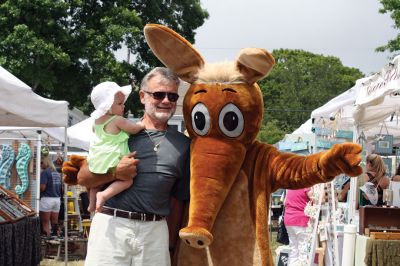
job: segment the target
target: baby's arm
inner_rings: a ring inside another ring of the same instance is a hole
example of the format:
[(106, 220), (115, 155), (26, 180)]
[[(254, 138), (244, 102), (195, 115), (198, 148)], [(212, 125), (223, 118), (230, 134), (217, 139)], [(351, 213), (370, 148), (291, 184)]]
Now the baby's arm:
[(131, 134), (135, 134), (139, 132), (144, 129), (144, 126), (142, 122), (140, 120), (138, 123), (134, 123), (122, 117), (117, 117), (116, 124), (118, 128), (126, 132)]

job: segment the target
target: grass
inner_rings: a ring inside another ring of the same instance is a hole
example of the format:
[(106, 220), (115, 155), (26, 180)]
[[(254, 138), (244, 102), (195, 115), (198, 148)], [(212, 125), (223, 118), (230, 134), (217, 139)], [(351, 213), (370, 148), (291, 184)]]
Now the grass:
[[(65, 264), (65, 262), (64, 261), (60, 261), (52, 259), (45, 259), (41, 261), (40, 265), (43, 266), (64, 266)], [(78, 261), (68, 261), (67, 265), (70, 266), (82, 266), (84, 265), (84, 261), (82, 260)]]
[(272, 231), (274, 232), (271, 232), (270, 239), (270, 244), (272, 255), (275, 256), (275, 250), (280, 246), (282, 246), (282, 244), (278, 243), (276, 240), (277, 236), (277, 232), (276, 231)]

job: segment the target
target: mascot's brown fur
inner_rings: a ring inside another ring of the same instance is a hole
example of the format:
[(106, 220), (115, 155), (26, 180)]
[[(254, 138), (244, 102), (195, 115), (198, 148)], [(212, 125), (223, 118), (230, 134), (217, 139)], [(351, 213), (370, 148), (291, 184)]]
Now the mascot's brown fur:
[[(255, 140), (261, 124), (263, 112), (262, 94), (256, 82), (267, 75), (275, 63), (273, 57), (264, 49), (246, 48), (240, 52), (235, 62), (209, 65), (205, 63), (201, 56), (188, 41), (172, 30), (160, 25), (150, 24), (145, 27), (145, 37), (154, 54), (168, 67), (191, 85), (184, 99), (184, 119), (191, 138), (191, 192), (188, 223), (179, 234), (185, 244), (180, 245), (175, 257), (177, 265), (241, 265), (273, 265), (273, 260), (270, 252), (268, 226), (268, 210), (270, 194), (279, 188), (302, 188), (329, 181), (342, 172), (354, 177), (362, 173), (362, 169), (358, 165), (361, 160), (361, 146), (352, 143), (338, 144), (328, 151), (308, 156), (303, 156), (287, 153), (282, 153), (272, 146)], [(70, 163), (65, 169), (76, 176), (76, 168), (85, 162), (79, 161), (77, 165)], [(87, 176), (79, 173), (78, 180)]]

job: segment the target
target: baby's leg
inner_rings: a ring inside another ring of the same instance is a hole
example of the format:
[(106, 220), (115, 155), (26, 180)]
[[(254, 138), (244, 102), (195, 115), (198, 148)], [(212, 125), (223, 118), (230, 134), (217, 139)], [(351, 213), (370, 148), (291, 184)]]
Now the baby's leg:
[(96, 211), (101, 211), (101, 209), (106, 201), (124, 190), (128, 189), (133, 183), (133, 179), (132, 179), (124, 181), (120, 180), (115, 181), (108, 186), (104, 191), (98, 192), (97, 191), (96, 200)]
[(87, 210), (90, 212), (94, 212), (95, 211), (96, 201), (96, 195), (97, 193), (100, 189), (100, 187), (94, 187), (92, 188), (87, 188), (89, 196), (89, 205)]

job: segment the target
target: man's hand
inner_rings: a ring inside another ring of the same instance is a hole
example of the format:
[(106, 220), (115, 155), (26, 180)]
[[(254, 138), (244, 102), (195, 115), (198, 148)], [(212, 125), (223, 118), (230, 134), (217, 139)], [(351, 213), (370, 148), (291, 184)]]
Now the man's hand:
[(116, 168), (116, 179), (123, 180), (129, 180), (135, 177), (137, 173), (137, 165), (139, 162), (139, 160), (134, 158), (136, 154), (136, 152), (132, 152), (122, 158), (118, 164)]
[(115, 181), (117, 179), (124, 180), (128, 180), (133, 178), (136, 176), (137, 172), (136, 166), (139, 162), (139, 160), (134, 158), (136, 151), (123, 157), (120, 161), (116, 168), (116, 172), (109, 171), (105, 174), (95, 174), (89, 171), (89, 168), (87, 162), (83, 157), (77, 156), (71, 157), (70, 161), (66, 162), (63, 167), (63, 171), (66, 177), (73, 176), (72, 180), (66, 183), (72, 185), (77, 183), (71, 182), (73, 181), (76, 182), (80, 185), (85, 186), (89, 188), (96, 187)]

